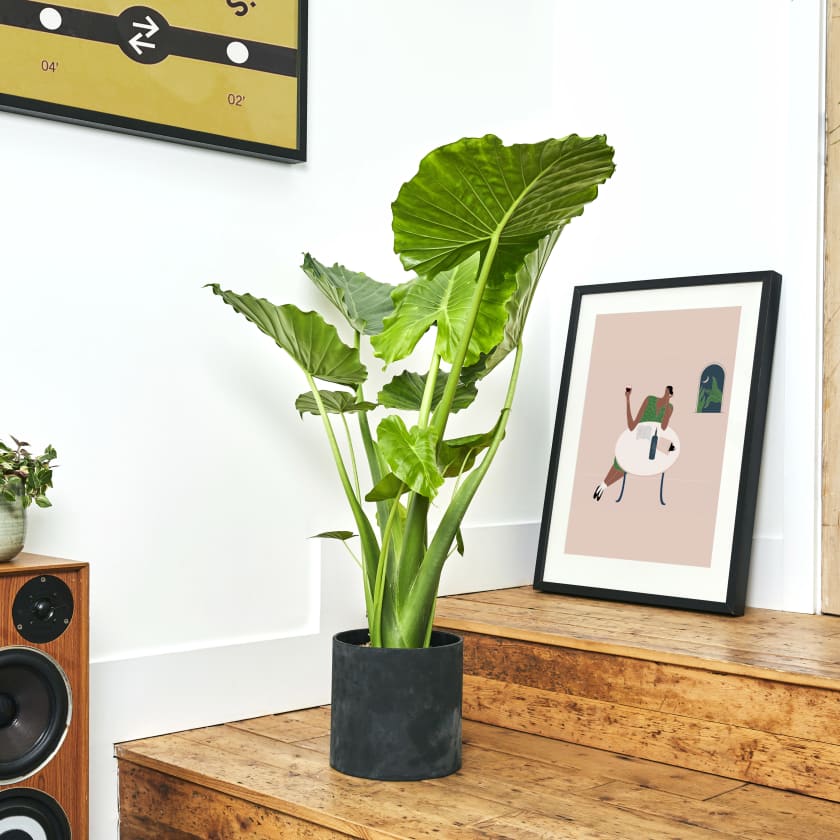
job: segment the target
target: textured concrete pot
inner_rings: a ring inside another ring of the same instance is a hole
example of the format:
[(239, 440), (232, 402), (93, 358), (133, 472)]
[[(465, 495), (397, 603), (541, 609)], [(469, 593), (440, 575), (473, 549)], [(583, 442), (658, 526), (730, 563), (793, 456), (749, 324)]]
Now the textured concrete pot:
[(380, 780), (407, 781), (442, 777), (455, 772), (461, 767), (461, 709), (463, 674), (463, 641), (454, 634), (434, 631), (429, 649), (395, 649), (366, 647), (369, 632), (365, 629), (340, 633), (333, 637), (330, 763), (333, 768), (348, 775)]
[(18, 555), (23, 549), (26, 531), (26, 512), (19, 497), (15, 502), (9, 502), (0, 498), (0, 562), (8, 562)]

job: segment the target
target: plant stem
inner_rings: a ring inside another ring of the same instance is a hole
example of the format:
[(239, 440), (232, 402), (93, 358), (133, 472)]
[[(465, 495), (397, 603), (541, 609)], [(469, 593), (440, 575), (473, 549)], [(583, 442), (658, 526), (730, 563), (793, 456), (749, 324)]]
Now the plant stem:
[(398, 602), (402, 603), (417, 573), (427, 548), (427, 521), (430, 502), (428, 498), (413, 492), (409, 494), (403, 544), (395, 582)]
[(342, 544), (350, 555), (353, 560), (359, 568), (363, 571), (363, 567), (360, 560), (352, 550), (347, 546), (346, 541), (341, 540)]
[(438, 440), (442, 440), (460, 378), (461, 371), (465, 360), (486, 287), (499, 243), (500, 229), (497, 230), (490, 239), (487, 252), (484, 256), (474, 290), (469, 314), (460, 343), (455, 354), (441, 400), (435, 415), (434, 428)]
[[(373, 486), (379, 482), (388, 469), (387, 465), (382, 458), (372, 434), (366, 412), (357, 412), (358, 423)], [(378, 620), (379, 633), (387, 637), (396, 626), (396, 610), (390, 590), (386, 589)], [(380, 536), (384, 539), (385, 526), (395, 507), (399, 513), (399, 500), (376, 502), (377, 520)], [(396, 551), (393, 535), (389, 541), (387, 564), (385, 574), (387, 579), (395, 579)], [(356, 388), (357, 401), (364, 401), (363, 387), (361, 383)], [(360, 332), (354, 332), (354, 342), (356, 349), (360, 348)], [(371, 570), (371, 579), (375, 575)], [(375, 590), (375, 582), (371, 588)]]
[(373, 608), (373, 583), (376, 571), (372, 564), (379, 555), (379, 547), (373, 530), (363, 510), (350, 482), (329, 418), (313, 376), (309, 372), (304, 371), (321, 417), (341, 483), (355, 519), (359, 532), (365, 569), (363, 576), (366, 605), (369, 616)]
[(427, 550), (403, 605), (402, 621), (406, 634), (406, 640), (409, 646), (420, 646), (428, 628), (429, 616), (434, 608), (441, 572), (458, 529), (472, 500), (488, 470), (503, 439), (511, 408), (521, 365), (522, 345), (521, 341), (516, 347), (516, 354), (506, 396), (495, 435), (482, 461), (467, 477), (455, 493)]
[(436, 599), (435, 599), (429, 612), (429, 617), (424, 638), (423, 647), (429, 647), (433, 628), (436, 604)]
[(383, 647), (382, 630), (382, 612), (386, 574), (385, 573), (390, 546), (390, 542), (393, 525), (398, 509), (398, 504), (394, 501), (384, 528), (377, 568), (373, 602), (373, 612), (369, 616), (369, 624), (372, 647)]
[(439, 354), (435, 351), (432, 356), (426, 382), (418, 417), (418, 427), (423, 428), (428, 427), (433, 400), (437, 377), (439, 370), (441, 358)]
[(344, 413), (342, 413), (341, 417), (348, 443), (348, 448), (356, 495), (360, 502), (362, 498), (357, 467), (354, 448), (349, 426)]

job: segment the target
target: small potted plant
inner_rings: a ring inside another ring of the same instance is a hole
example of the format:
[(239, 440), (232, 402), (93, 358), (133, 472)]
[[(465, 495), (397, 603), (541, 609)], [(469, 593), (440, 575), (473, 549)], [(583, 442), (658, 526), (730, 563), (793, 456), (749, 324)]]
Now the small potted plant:
[[(319, 534), (346, 542), (358, 538), (368, 627), (336, 635), (333, 646), (331, 765), (346, 773), (371, 778), (404, 780), (442, 776), (459, 769), (461, 750), (461, 639), (432, 629), (442, 566), (454, 551), (464, 552), (460, 525), (504, 438), (521, 364), (524, 326), (539, 279), (561, 231), (590, 202), (613, 171), (613, 151), (602, 135), (584, 139), (575, 135), (533, 144), (505, 146), (495, 135), (460, 140), (430, 152), (392, 205), (395, 251), (413, 276), (401, 285), (384, 284), (337, 264), (329, 268), (307, 254), (301, 267), (353, 330), (351, 347), (321, 315), (212, 286), (212, 291), (276, 342), (298, 364), (309, 387), (295, 402), (299, 413), (319, 416), (356, 529)], [(447, 437), (449, 417), (470, 407), (482, 379), (495, 370), (508, 373), (507, 392), (495, 423), (466, 436)], [(362, 340), (369, 340), (373, 353), (388, 366), (409, 357), (429, 329), (436, 334), (425, 371), (400, 371), (374, 395), (363, 391), (368, 372), (359, 355)], [(428, 521), (433, 499), (442, 512), (434, 529)], [(363, 450), (369, 474), (360, 475), (356, 446)], [(347, 417), (356, 417), (359, 444), (350, 434)], [(369, 418), (381, 408), (389, 412), (374, 426)], [(333, 426), (333, 417), (348, 431), (340, 439)], [(340, 386), (338, 390), (323, 390), (318, 381)]]
[(50, 507), (51, 503), (46, 494), (48, 489), (52, 488), (53, 460), (57, 457), (55, 449), (48, 445), (42, 455), (32, 455), (27, 448), (30, 444), (12, 437), (13, 447), (0, 440), (0, 563), (12, 560), (23, 548), (26, 531), (26, 509), (33, 503), (42, 508)]

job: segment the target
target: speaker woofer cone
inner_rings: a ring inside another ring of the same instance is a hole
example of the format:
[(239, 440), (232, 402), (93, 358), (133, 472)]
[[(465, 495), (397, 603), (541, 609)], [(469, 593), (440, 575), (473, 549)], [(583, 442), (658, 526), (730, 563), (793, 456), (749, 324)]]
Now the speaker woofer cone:
[(38, 790), (23, 788), (0, 791), (0, 840), (71, 840), (71, 830), (67, 816), (60, 806), (53, 798)]
[(0, 772), (0, 785), (21, 781), (36, 772), (48, 762), (59, 748), (66, 734), (72, 711), (72, 701), (68, 680), (60, 666), (50, 657), (38, 650), (20, 647), (0, 648)]

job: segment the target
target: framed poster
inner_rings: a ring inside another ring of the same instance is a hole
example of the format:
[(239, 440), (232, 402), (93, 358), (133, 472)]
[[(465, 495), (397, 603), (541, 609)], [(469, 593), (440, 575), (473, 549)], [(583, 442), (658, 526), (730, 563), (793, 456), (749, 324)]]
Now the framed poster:
[(68, 6), (25, 0), (0, 0), (0, 109), (285, 161), (304, 161), (306, 156), (306, 0), (154, 0), (154, 6), (132, 5), (116, 0), (75, 0)]
[(576, 287), (574, 293), (541, 528), (534, 586), (544, 591), (741, 615), (744, 609), (768, 393), (782, 278), (771, 271)]

